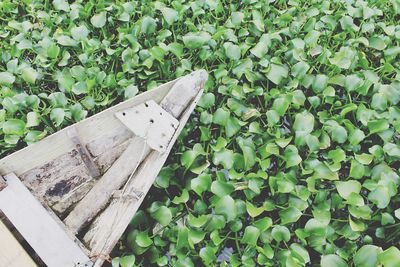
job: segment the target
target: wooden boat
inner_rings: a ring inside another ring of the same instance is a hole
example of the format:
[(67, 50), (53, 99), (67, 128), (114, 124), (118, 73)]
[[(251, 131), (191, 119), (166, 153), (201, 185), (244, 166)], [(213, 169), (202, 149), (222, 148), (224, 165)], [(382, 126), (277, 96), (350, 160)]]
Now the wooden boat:
[(2, 213), (0, 224), (0, 266), (45, 266), (54, 267), (101, 266), (121, 236), (146, 195), (171, 150), (173, 144), (187, 121), (201, 95), (207, 76), (205, 71), (200, 70), (146, 92), (62, 130), (38, 142), (0, 160), (0, 209)]

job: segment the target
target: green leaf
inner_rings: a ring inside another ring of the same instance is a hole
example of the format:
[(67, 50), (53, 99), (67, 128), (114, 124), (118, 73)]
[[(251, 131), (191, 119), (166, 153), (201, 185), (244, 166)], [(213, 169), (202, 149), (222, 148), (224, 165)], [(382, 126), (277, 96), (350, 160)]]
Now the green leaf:
[(397, 248), (393, 246), (392, 246), (379, 254), (378, 257), (379, 262), (385, 267), (396, 267), (400, 265), (400, 250)]
[(187, 48), (192, 49), (196, 49), (201, 47), (209, 41), (210, 41), (211, 37), (209, 33), (205, 32), (191, 32), (189, 33), (188, 33), (182, 37), (184, 43)]
[(11, 85), (13, 84), (15, 80), (15, 76), (11, 73), (7, 72), (0, 72), (0, 85)]
[(246, 202), (246, 209), (249, 215), (254, 218), (255, 217), (259, 216), (259, 215), (265, 211), (265, 208), (263, 206), (259, 207), (254, 206), (252, 203), (248, 202)]
[(368, 198), (371, 201), (379, 208), (381, 209), (385, 208), (389, 205), (390, 201), (390, 197), (388, 188), (380, 185), (381, 186), (379, 186), (371, 192), (369, 193)]
[(307, 62), (301, 61), (297, 63), (291, 68), (291, 72), (294, 77), (299, 78), (303, 78), (306, 74), (310, 68), (310, 66)]
[(189, 194), (187, 190), (185, 189), (183, 189), (181, 196), (175, 196), (173, 200), (171, 201), (175, 204), (186, 203), (189, 199)]
[(288, 71), (287, 67), (283, 65), (271, 64), (268, 72), (266, 75), (267, 78), (272, 82), (277, 85), (279, 85), (283, 79), (288, 77)]
[(359, 194), (361, 190), (361, 185), (358, 181), (352, 180), (348, 180), (350, 181), (346, 181), (342, 182), (342, 181), (335, 182), (336, 187), (338, 192), (341, 197), (347, 200), (350, 196), (351, 193)]
[(178, 20), (178, 12), (172, 8), (164, 7), (160, 9), (166, 22), (171, 25), (176, 21)]
[(281, 219), (281, 224), (286, 224), (296, 222), (299, 220), (302, 215), (302, 212), (296, 208), (294, 207), (289, 207), (279, 212), (279, 215)]
[(323, 255), (321, 258), (321, 267), (348, 267), (348, 264), (340, 257), (334, 254), (329, 254), (331, 255)]
[(221, 108), (220, 108), (218, 109), (217, 109), (213, 116), (213, 123), (223, 126), (226, 126), (230, 115), (229, 112)]
[(201, 227), (206, 224), (209, 218), (208, 216), (204, 215), (198, 216), (200, 217), (195, 217), (194, 215), (190, 214), (188, 216), (188, 222), (191, 226), (196, 227)]
[(214, 181), (211, 185), (211, 192), (220, 197), (231, 194), (234, 190), (234, 186), (232, 184), (225, 182), (217, 180), (218, 181)]
[(290, 145), (286, 147), (284, 154), (284, 158), (286, 162), (286, 168), (290, 168), (290, 167), (299, 165), (302, 160), (298, 153), (298, 149), (294, 146), (292, 145)]
[(383, 147), (383, 151), (390, 156), (398, 158), (400, 158), (400, 146), (397, 145), (392, 143), (386, 143)]
[(24, 121), (17, 119), (10, 119), (6, 121), (5, 121), (2, 126), (4, 134), (11, 135), (23, 136), (25, 131), (26, 124)]
[(236, 66), (232, 69), (232, 73), (236, 75), (236, 77), (241, 78), (243, 74), (247, 73), (252, 70), (253, 66), (253, 62), (251, 59), (247, 58), (238, 61)]
[(199, 255), (203, 262), (207, 265), (209, 265), (216, 260), (216, 256), (214, 251), (211, 247), (207, 246), (200, 249)]
[(202, 107), (207, 109), (208, 108), (212, 107), (215, 103), (215, 95), (212, 93), (205, 93), (207, 94), (203, 94), (199, 101), (198, 106)]
[(269, 47), (271, 44), (271, 39), (269, 34), (264, 34), (260, 37), (259, 41), (250, 51), (253, 55), (259, 58), (263, 58), (264, 56), (268, 51)]
[(135, 263), (135, 256), (133, 255), (128, 255), (130, 256), (125, 256), (120, 258), (120, 261), (121, 267), (134, 267)]
[(278, 243), (282, 241), (287, 242), (290, 240), (290, 232), (287, 227), (278, 225), (273, 228), (271, 233), (274, 240), (276, 240)]
[(378, 266), (378, 257), (379, 253), (383, 250), (381, 248), (373, 245), (363, 245), (357, 252), (354, 256), (354, 259), (353, 259), (355, 267), (374, 267)]
[(128, 85), (124, 90), (124, 98), (127, 99), (134, 97), (139, 91), (138, 87), (134, 85)]
[(290, 246), (290, 250), (295, 257), (300, 260), (302, 264), (304, 264), (310, 262), (310, 257), (308, 252), (304, 247), (297, 243), (292, 243)]
[(155, 19), (148, 16), (146, 16), (142, 18), (141, 27), (141, 32), (148, 35), (154, 33), (156, 29), (157, 24), (156, 23)]
[(69, 1), (63, 0), (53, 0), (53, 4), (56, 10), (63, 10), (61, 11), (69, 12), (70, 10), (70, 6), (68, 2)]
[(22, 74), (21, 76), (25, 81), (29, 83), (34, 84), (39, 76), (39, 73), (37, 71), (30, 67), (29, 67), (22, 69)]
[(241, 240), (241, 242), (252, 246), (256, 246), (258, 238), (259, 238), (260, 234), (260, 230), (257, 228), (253, 226), (247, 226), (245, 229), (244, 234)]
[(354, 60), (356, 53), (352, 48), (348, 47), (341, 47), (339, 51), (335, 53), (334, 57), (329, 59), (330, 63), (342, 69), (349, 69)]
[(384, 41), (381, 37), (372, 37), (368, 40), (369, 42), (369, 47), (373, 48), (380, 51), (384, 50), (386, 47), (386, 45)]
[(214, 153), (213, 162), (215, 165), (219, 165), (221, 164), (224, 168), (229, 170), (230, 169), (233, 167), (234, 161), (234, 155), (233, 151), (226, 149), (221, 149), (223, 150)]
[(225, 195), (218, 200), (215, 206), (215, 213), (217, 214), (224, 215), (228, 222), (233, 220), (236, 218), (237, 214), (237, 207), (236, 207), (234, 199), (230, 196), (229, 195)]
[(238, 26), (241, 24), (244, 18), (244, 14), (241, 12), (239, 12), (235, 11), (237, 12), (232, 12), (231, 17), (231, 21), (233, 25)]
[(315, 76), (313, 81), (312, 84), (312, 88), (315, 93), (319, 93), (323, 91), (327, 87), (328, 83), (328, 78), (326, 75), (322, 74), (319, 74)]
[(226, 42), (224, 45), (225, 53), (228, 58), (232, 60), (239, 60), (241, 56), (241, 52), (239, 46), (236, 45), (230, 42)]
[(34, 112), (29, 112), (27, 115), (27, 120), (26, 127), (34, 127), (39, 125), (40, 123), (40, 115), (38, 113)]
[(371, 134), (376, 133), (378, 133), (386, 130), (389, 128), (389, 124), (387, 120), (383, 119), (379, 119), (381, 120), (372, 120), (368, 122), (368, 128)]
[(64, 120), (65, 114), (65, 112), (63, 108), (54, 108), (51, 112), (50, 114), (50, 118), (53, 122), (55, 126), (60, 126)]
[(107, 19), (107, 12), (103, 11), (105, 12), (98, 13), (91, 17), (90, 21), (92, 25), (96, 28), (101, 28), (105, 26)]
[(89, 31), (85, 25), (83, 25), (76, 27), (76, 26), (71, 29), (71, 34), (73, 38), (74, 39), (78, 41), (82, 41), (86, 39), (89, 33)]
[(171, 211), (168, 207), (164, 206), (160, 206), (156, 211), (151, 214), (152, 218), (156, 219), (161, 225), (166, 226), (170, 223), (172, 219), (172, 215)]
[(202, 174), (198, 176), (198, 177), (191, 180), (191, 189), (195, 191), (199, 196), (205, 191), (206, 191), (210, 188), (211, 184), (211, 176), (207, 174)]
[(78, 45), (77, 41), (68, 36), (64, 35), (62, 35), (57, 37), (57, 43), (63, 46), (71, 47), (76, 46)]
[(145, 248), (148, 247), (153, 244), (153, 243), (152, 239), (148, 236), (147, 232), (142, 232), (138, 233), (135, 239), (136, 243), (141, 247)]

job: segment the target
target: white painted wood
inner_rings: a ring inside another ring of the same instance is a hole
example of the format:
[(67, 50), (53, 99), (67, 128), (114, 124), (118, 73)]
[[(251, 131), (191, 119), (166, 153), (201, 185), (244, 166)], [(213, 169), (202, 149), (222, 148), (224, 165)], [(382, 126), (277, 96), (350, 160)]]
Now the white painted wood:
[(44, 262), (50, 267), (73, 267), (78, 264), (84, 264), (90, 261), (88, 257), (80, 247), (68, 235), (65, 231), (40, 203), (29, 191), (18, 178), (15, 174), (12, 173), (5, 176), (8, 186), (0, 192), (0, 208), (7, 217)]
[[(190, 106), (186, 108), (180, 119), (180, 124), (169, 145), (166, 153), (160, 153), (157, 151), (152, 151), (132, 177), (117, 198), (114, 198), (109, 206), (98, 216), (90, 227), (84, 238), (85, 243), (89, 245), (92, 256), (103, 255), (108, 255), (111, 251), (125, 230), (133, 216), (139, 208), (144, 198), (140, 198), (132, 197), (132, 193), (141, 192), (146, 195), (166, 160), (171, 149), (187, 121), (191, 113), (194, 109), (202, 93), (202, 88), (207, 77), (205, 76), (202, 80), (200, 80), (197, 90), (201, 89), (194, 98)], [(98, 258), (94, 266), (100, 267), (104, 261), (102, 258)]]
[(37, 266), (30, 256), (28, 254), (20, 244), (18, 241), (7, 228), (0, 219), (0, 266), (9, 267), (35, 267)]
[(178, 118), (180, 115), (187, 107), (192, 101), (194, 97), (198, 94), (199, 88), (203, 88), (204, 84), (207, 80), (208, 76), (207, 72), (203, 70), (198, 70), (177, 80), (173, 86), (174, 90), (171, 90), (164, 98), (160, 103), (160, 106), (176, 118)]
[[(119, 189), (126, 181), (129, 175), (134, 172), (142, 160), (148, 155), (151, 150), (143, 138), (135, 136), (127, 148), (83, 199), (74, 208), (64, 221), (69, 231), (76, 234), (80, 229), (91, 221), (107, 204), (114, 191)], [(178, 118), (188, 105), (192, 101), (202, 88), (207, 78), (207, 73), (204, 71), (197, 71), (178, 80), (174, 86), (170, 90), (165, 98), (160, 102), (160, 106), (169, 112), (172, 112), (173, 116)]]
[(152, 149), (160, 152), (164, 152), (168, 146), (169, 143), (179, 124), (179, 121), (153, 101), (151, 100), (131, 108), (115, 114), (118, 119), (137, 136), (143, 138), (147, 144)]

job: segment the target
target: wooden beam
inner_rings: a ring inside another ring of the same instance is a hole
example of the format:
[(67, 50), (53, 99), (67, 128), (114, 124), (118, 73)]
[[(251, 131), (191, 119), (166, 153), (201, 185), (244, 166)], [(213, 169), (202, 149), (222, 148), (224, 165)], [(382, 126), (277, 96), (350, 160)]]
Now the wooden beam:
[(72, 267), (77, 265), (82, 266), (91, 262), (88, 257), (84, 252), (79, 245), (74, 242), (66, 232), (52, 216), (29, 191), (18, 178), (14, 173), (5, 176), (8, 186), (0, 192), (0, 208), (7, 217), (19, 232), (35, 251), (47, 266)]
[[(69, 231), (73, 233), (78, 233), (80, 229), (91, 221), (107, 204), (114, 191), (118, 190), (126, 181), (129, 175), (134, 172), (142, 160), (150, 153), (150, 149), (145, 140), (142, 138), (135, 136), (127, 148), (103, 176), (80, 202), (76, 206), (66, 218), (64, 221)], [(160, 102), (160, 106), (166, 109), (167, 112), (171, 112), (174, 117), (178, 118), (187, 107), (188, 104), (192, 101), (202, 88), (207, 77), (206, 71), (198, 71), (181, 78), (175, 83), (165, 98)]]
[(133, 138), (127, 148), (102, 177), (75, 207), (65, 219), (64, 222), (68, 230), (73, 234), (77, 234), (81, 228), (91, 221), (106, 205), (111, 197), (114, 191), (120, 188), (124, 183), (129, 175), (135, 170), (142, 160), (143, 156), (147, 155), (150, 150), (141, 138)]
[[(105, 255), (109, 254), (122, 234), (125, 230), (133, 216), (139, 208), (144, 198), (143, 197), (137, 198), (137, 192), (141, 192), (146, 195), (166, 160), (175, 142), (195, 107), (202, 93), (201, 89), (190, 105), (181, 116), (179, 126), (168, 147), (166, 153), (161, 153), (157, 151), (152, 151), (146, 159), (142, 163), (137, 171), (129, 181), (122, 191), (119, 197), (113, 199), (111, 203), (96, 219), (90, 227), (84, 238), (85, 243), (88, 244), (93, 256), (100, 255)], [(103, 261), (100, 257), (93, 265), (98, 267), (102, 265)], [(204, 83), (207, 76), (201, 81)], [(202, 83), (198, 86), (202, 88)]]
[(97, 166), (94, 162), (94, 161), (86, 147), (82, 142), (80, 139), (78, 132), (76, 128), (72, 126), (67, 129), (67, 134), (74, 144), (76, 149), (80, 155), (82, 160), (86, 166), (90, 174), (93, 178), (100, 176), (100, 172)]
[(0, 219), (0, 266), (15, 267), (35, 267), (37, 266), (32, 259), (8, 229)]

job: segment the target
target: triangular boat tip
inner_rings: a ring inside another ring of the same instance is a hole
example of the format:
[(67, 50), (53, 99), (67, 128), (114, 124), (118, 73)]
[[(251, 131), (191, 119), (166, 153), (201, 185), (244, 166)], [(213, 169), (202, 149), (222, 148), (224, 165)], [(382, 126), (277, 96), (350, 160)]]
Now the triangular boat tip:
[(206, 82), (208, 78), (208, 74), (206, 70), (202, 69), (198, 70), (197, 70), (191, 73), (191, 75), (195, 77), (200, 81), (204, 83)]

